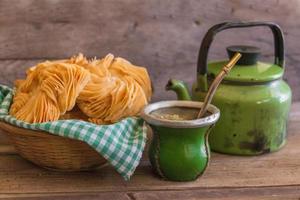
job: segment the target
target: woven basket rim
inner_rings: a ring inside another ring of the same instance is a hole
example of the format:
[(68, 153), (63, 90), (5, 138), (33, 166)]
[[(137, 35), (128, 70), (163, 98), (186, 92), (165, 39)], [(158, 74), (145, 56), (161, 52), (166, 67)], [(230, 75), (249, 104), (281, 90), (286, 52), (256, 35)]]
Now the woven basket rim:
[[(15, 126), (10, 124), (6, 122), (0, 121), (0, 129), (4, 131), (4, 133), (8, 134), (9, 135), (18, 135), (38, 137), (42, 137), (46, 138), (53, 137), (61, 139), (65, 139), (69, 140), (78, 141), (82, 142), (82, 141), (70, 138), (60, 136), (49, 133), (45, 131), (39, 130), (33, 130), (20, 127)], [(18, 131), (18, 133), (17, 133), (14, 131), (8, 130), (10, 129), (14, 129)]]

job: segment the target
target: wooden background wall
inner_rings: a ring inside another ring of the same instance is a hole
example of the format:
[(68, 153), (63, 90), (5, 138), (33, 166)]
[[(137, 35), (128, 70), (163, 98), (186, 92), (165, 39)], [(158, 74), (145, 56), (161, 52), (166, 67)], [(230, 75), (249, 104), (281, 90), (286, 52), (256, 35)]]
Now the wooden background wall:
[[(176, 97), (170, 92), (165, 92), (163, 88), (169, 77), (186, 80), (190, 84), (195, 78), (197, 52), (203, 36), (209, 27), (217, 23), (230, 20), (267, 20), (279, 23), (284, 30), (286, 42), (286, 72), (285, 77), (293, 89), (294, 100), (300, 100), (300, 69), (299, 65), (300, 59), (299, 43), (300, 37), (300, 0), (254, 0), (250, 1), (242, 0), (108, 0), (0, 0), (0, 66), (1, 72), (0, 83), (12, 85), (13, 80), (24, 76), (24, 69), (36, 63), (41, 60), (48, 59), (64, 58), (80, 52), (92, 57), (101, 57), (110, 52), (118, 56), (124, 57), (138, 65), (146, 66), (149, 70), (155, 86), (155, 93), (154, 100), (172, 98)], [(252, 44), (262, 48), (265, 61), (273, 61), (273, 50), (271, 32), (265, 28), (253, 28), (255, 29), (226, 31), (218, 35), (212, 47), (209, 59), (220, 59), (226, 57), (225, 47), (232, 44)]]

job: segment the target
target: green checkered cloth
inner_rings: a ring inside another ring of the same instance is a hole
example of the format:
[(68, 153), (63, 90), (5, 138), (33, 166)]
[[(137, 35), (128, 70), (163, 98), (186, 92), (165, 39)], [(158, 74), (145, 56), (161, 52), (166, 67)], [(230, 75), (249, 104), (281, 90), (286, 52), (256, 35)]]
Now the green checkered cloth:
[(59, 120), (51, 122), (39, 123), (27, 123), (16, 119), (8, 114), (9, 109), (13, 98), (14, 90), (6, 86), (0, 84), (0, 120), (1, 120), (16, 126), (28, 129), (45, 131), (52, 134), (79, 140), (84, 141), (99, 153), (123, 176), (125, 180), (129, 180), (139, 163), (145, 146), (146, 138), (146, 127), (143, 120), (140, 118), (127, 118), (117, 123), (110, 125), (99, 125), (79, 120)]

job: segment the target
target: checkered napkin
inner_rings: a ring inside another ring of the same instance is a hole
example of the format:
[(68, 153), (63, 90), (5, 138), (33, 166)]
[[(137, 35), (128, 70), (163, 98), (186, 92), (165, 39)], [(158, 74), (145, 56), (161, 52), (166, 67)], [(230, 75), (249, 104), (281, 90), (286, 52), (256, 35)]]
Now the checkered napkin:
[(105, 158), (106, 158), (111, 165), (123, 176), (125, 180), (129, 180), (140, 161), (145, 146), (146, 138), (146, 127), (143, 120), (139, 118), (127, 118), (117, 123), (110, 125), (99, 125), (79, 120), (59, 120), (51, 122), (39, 123), (32, 123), (32, 124), (20, 121), (8, 114), (9, 108), (12, 101), (14, 91), (8, 87), (0, 84), (0, 120), (7, 122), (16, 126), (28, 129), (45, 131), (52, 134), (79, 140), (86, 142), (88, 144)]

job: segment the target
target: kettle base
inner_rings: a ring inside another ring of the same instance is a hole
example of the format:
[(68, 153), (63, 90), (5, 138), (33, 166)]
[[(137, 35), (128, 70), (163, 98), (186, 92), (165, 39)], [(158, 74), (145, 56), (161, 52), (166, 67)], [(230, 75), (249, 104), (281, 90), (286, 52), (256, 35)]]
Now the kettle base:
[(229, 155), (244, 156), (256, 156), (265, 154), (269, 153), (273, 153), (278, 151), (282, 149), (286, 144), (286, 140), (284, 140), (277, 148), (269, 149), (271, 148), (266, 148), (261, 151), (244, 151), (244, 149), (241, 149), (241, 151), (232, 150), (228, 149), (220, 149), (211, 147), (211, 151), (215, 153), (225, 154)]

